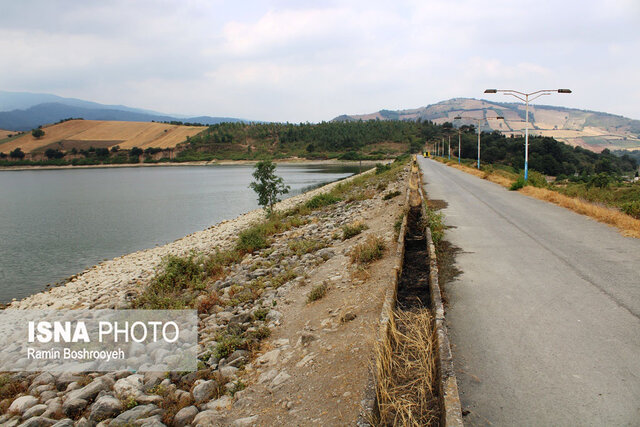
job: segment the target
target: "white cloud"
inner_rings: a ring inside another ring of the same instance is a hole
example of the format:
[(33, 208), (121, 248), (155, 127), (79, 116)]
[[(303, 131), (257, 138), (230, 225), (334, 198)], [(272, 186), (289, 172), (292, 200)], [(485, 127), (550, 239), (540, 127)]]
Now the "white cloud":
[(456, 96), (482, 97), (484, 87), (510, 87), (524, 90), (565, 86), (574, 87), (574, 94), (547, 102), (615, 112), (640, 119), (640, 106), (636, 101), (640, 87), (638, 76), (640, 35), (636, 30), (640, 9), (636, 1), (574, 0), (563, 2), (541, 0), (478, 2), (473, 0), (359, 1), (304, 2), (288, 0), (242, 2), (180, 1), (119, 1), (107, 3), (28, 1), (10, 2), (0, 17), (0, 50), (8, 60), (0, 66), (1, 89), (41, 91), (111, 103), (119, 103), (175, 113), (229, 115), (266, 120), (314, 121), (332, 118), (338, 114), (370, 112), (382, 108), (412, 108)]

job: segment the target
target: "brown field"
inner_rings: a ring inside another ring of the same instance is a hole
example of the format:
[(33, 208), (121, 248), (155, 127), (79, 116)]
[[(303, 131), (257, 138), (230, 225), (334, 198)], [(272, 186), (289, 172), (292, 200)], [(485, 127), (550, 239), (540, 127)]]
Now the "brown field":
[(18, 132), (14, 131), (0, 129), (0, 140), (6, 138), (10, 135), (13, 135), (17, 133)]
[(207, 127), (182, 126), (159, 123), (144, 122), (99, 121), (89, 120), (73, 120), (44, 127), (45, 135), (38, 140), (28, 133), (11, 141), (0, 144), (0, 152), (8, 153), (19, 146), (25, 153), (43, 151), (49, 148), (59, 148), (66, 150), (73, 148), (84, 149), (91, 147), (109, 147), (117, 145), (124, 149), (129, 149), (133, 147), (146, 148), (150, 147), (165, 148), (174, 147), (178, 144), (185, 141), (188, 136), (194, 136)]

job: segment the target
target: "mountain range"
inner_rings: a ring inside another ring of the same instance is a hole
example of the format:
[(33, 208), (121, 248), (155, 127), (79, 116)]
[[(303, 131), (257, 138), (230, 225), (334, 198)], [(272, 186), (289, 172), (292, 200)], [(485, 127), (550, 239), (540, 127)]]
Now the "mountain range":
[[(530, 133), (534, 135), (549, 136), (574, 146), (578, 145), (594, 151), (600, 151), (604, 149), (640, 149), (640, 121), (607, 113), (546, 105), (530, 104), (529, 111)], [(478, 123), (475, 119), (480, 119), (480, 128), (484, 131), (496, 130), (508, 135), (514, 134), (519, 135), (524, 134), (525, 124), (525, 105), (520, 103), (508, 103), (469, 98), (456, 98), (423, 107), (403, 110), (381, 110), (373, 113), (354, 115), (342, 115), (332, 119), (336, 121), (369, 120), (430, 120), (436, 123), (452, 122), (457, 125)], [(505, 120), (496, 120), (486, 119), (500, 116)], [(454, 120), (458, 116), (462, 116), (463, 120)]]
[[(238, 118), (201, 116), (191, 117), (117, 105), (109, 105), (72, 98), (66, 98), (50, 94), (0, 91), (0, 129), (12, 131), (27, 131), (42, 125), (54, 123), (69, 118), (82, 118), (86, 120), (138, 122), (169, 122), (176, 121), (208, 125), (217, 123), (247, 121)], [(530, 109), (530, 132), (534, 135), (549, 136), (572, 145), (577, 145), (595, 151), (610, 149), (640, 150), (640, 121), (607, 113), (545, 105), (531, 104)], [(468, 98), (454, 98), (418, 108), (399, 110), (381, 110), (370, 114), (343, 115), (336, 117), (333, 121), (372, 120), (430, 120), (436, 123), (473, 124), (479, 120), (481, 129), (487, 131), (497, 130), (508, 135), (525, 133), (525, 108), (523, 104)], [(486, 120), (500, 115), (504, 120)], [(454, 120), (460, 115), (463, 120)]]
[(177, 121), (209, 125), (224, 122), (233, 122), (244, 121), (237, 118), (201, 116), (193, 117), (165, 114), (149, 110), (128, 107), (121, 105), (108, 105), (72, 98), (66, 98), (50, 94), (0, 91), (0, 129), (16, 131), (26, 131), (47, 124), (54, 123), (67, 118), (83, 118), (87, 120), (127, 121), (148, 122)]

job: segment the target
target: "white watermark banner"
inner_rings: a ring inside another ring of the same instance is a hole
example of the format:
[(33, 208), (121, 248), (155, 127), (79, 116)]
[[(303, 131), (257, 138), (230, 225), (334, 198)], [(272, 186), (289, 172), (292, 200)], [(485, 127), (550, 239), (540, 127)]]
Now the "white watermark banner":
[(195, 371), (197, 367), (197, 311), (193, 310), (6, 310), (0, 311), (0, 371), (65, 371), (69, 372), (130, 370), (140, 372), (149, 371)]

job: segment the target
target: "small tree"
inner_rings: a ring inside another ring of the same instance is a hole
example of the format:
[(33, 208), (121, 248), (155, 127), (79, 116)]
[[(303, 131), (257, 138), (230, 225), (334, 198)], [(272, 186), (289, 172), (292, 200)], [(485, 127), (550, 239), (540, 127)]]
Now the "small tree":
[(39, 139), (40, 138), (45, 135), (45, 133), (41, 128), (37, 128), (32, 130), (32, 134), (34, 137)]
[(270, 161), (261, 161), (256, 164), (253, 176), (256, 181), (251, 183), (250, 187), (257, 193), (259, 205), (263, 207), (268, 215), (272, 214), (274, 205), (279, 201), (278, 196), (289, 192), (290, 187), (284, 184), (282, 178), (275, 175), (275, 171), (276, 165)]

